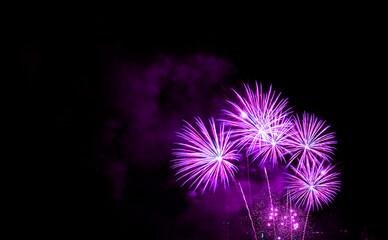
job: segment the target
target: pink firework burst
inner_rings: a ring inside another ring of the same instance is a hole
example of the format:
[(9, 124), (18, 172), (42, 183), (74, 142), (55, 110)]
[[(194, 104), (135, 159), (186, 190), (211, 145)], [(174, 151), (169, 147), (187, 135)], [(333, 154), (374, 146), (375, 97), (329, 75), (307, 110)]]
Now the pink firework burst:
[(234, 147), (234, 142), (230, 140), (231, 130), (225, 130), (225, 124), (222, 123), (217, 131), (215, 122), (213, 118), (209, 118), (210, 128), (210, 132), (200, 118), (196, 118), (196, 123), (199, 129), (187, 123), (177, 135), (184, 141), (176, 143), (180, 147), (173, 150), (173, 154), (176, 158), (173, 161), (172, 169), (178, 169), (176, 175), (180, 175), (178, 180), (186, 178), (182, 186), (191, 181), (190, 189), (193, 186), (195, 191), (201, 185), (203, 185), (202, 194), (207, 187), (212, 187), (215, 191), (218, 181), (222, 182), (224, 186), (229, 185), (229, 178), (234, 179), (234, 176), (238, 169), (231, 161), (238, 160), (237, 150)]
[(288, 118), (280, 119), (273, 124), (276, 126), (270, 128), (268, 135), (266, 140), (261, 142), (260, 147), (256, 149), (254, 154), (253, 159), (256, 159), (262, 156), (260, 164), (264, 164), (267, 161), (271, 162), (273, 166), (276, 166), (279, 160), (285, 161), (285, 154), (290, 152), (288, 151), (289, 144), (288, 140), (291, 134), (293, 134), (292, 128), (293, 124)]
[(238, 148), (246, 147), (248, 155), (253, 155), (253, 161), (260, 156), (264, 156), (260, 163), (262, 165), (269, 161), (274, 165), (276, 165), (279, 157), (284, 160), (285, 148), (287, 144), (286, 139), (288, 134), (291, 133), (292, 122), (287, 119), (291, 109), (287, 107), (288, 100), (280, 98), (281, 93), (277, 94), (273, 91), (271, 86), (268, 92), (264, 92), (261, 84), (256, 83), (254, 91), (246, 84), (244, 84), (245, 90), (245, 97), (233, 90), (237, 98), (237, 102), (227, 101), (233, 107), (229, 110), (224, 110), (227, 120), (224, 121), (233, 128), (233, 134), (238, 140)]
[(313, 114), (309, 114), (305, 112), (302, 119), (301, 119), (296, 115), (294, 127), (293, 131), (294, 133), (290, 136), (289, 141), (290, 151), (292, 152), (292, 156), (289, 164), (291, 164), (294, 159), (298, 158), (299, 160), (298, 169), (301, 166), (308, 165), (312, 162), (318, 162), (318, 159), (327, 160), (331, 160), (331, 156), (336, 148), (332, 146), (338, 142), (334, 140), (335, 136), (335, 132), (328, 132), (329, 125), (325, 125), (325, 121), (317, 119)]
[(311, 166), (298, 169), (291, 166), (294, 174), (287, 174), (287, 184), (289, 191), (291, 200), (298, 206), (303, 206), (306, 210), (315, 209), (319, 210), (322, 206), (322, 203), (329, 204), (334, 198), (337, 193), (340, 189), (340, 182), (338, 179), (339, 173), (333, 171), (334, 166), (329, 164), (325, 167), (325, 162), (317, 163), (314, 162)]

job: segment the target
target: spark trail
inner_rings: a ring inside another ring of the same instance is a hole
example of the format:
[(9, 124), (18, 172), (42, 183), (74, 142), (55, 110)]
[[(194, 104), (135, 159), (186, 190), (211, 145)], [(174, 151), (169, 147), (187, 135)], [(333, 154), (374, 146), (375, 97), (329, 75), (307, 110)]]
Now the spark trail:
[(306, 217), (303, 231), (303, 235), (302, 240), (304, 240), (306, 228), (309, 215), (309, 214), (311, 207), (308, 208), (310, 209), (308, 209)]
[[(265, 176), (266, 176), (268, 191), (269, 192), (270, 206), (272, 210), (273, 208), (272, 196), (271, 192), (269, 180), (267, 172), (266, 167), (264, 167)], [(274, 218), (273, 220), (274, 236), (276, 236), (276, 228)]]
[(240, 182), (237, 182), (234, 180), (235, 183), (238, 184), (240, 190), (245, 204), (251, 224), (252, 229), (253, 229), (255, 240), (257, 240), (257, 235), (256, 230), (254, 226), (253, 220), (251, 214), (251, 213), (248, 206), (245, 195), (241, 186)]

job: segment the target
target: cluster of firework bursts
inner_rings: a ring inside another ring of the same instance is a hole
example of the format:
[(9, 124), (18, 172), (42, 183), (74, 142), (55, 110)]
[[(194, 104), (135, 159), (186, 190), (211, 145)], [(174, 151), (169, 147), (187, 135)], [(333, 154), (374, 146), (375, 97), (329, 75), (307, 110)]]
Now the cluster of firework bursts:
[[(226, 188), (232, 180), (239, 189), (246, 207), (255, 239), (257, 239), (256, 227), (241, 184), (234, 178), (238, 171), (237, 162), (246, 159), (248, 170), (248, 183), (250, 165), (262, 168), (267, 181), (270, 211), (264, 211), (261, 215), (267, 220), (266, 227), (273, 229), (273, 237), (281, 239), (290, 238), (294, 236), (299, 236), (302, 228), (302, 239), (304, 239), (307, 222), (310, 211), (318, 210), (332, 202), (339, 189), (340, 183), (338, 179), (339, 173), (335, 172), (332, 164), (336, 141), (334, 132), (329, 131), (329, 126), (313, 114), (305, 113), (301, 116), (292, 114), (291, 108), (287, 107), (288, 100), (282, 98), (270, 87), (266, 93), (257, 82), (253, 90), (246, 83), (243, 95), (234, 90), (235, 100), (227, 100), (229, 108), (223, 110), (223, 118), (216, 121), (213, 117), (209, 119), (210, 130), (200, 118), (196, 118), (196, 127), (187, 122), (178, 136), (182, 141), (177, 143), (177, 148), (173, 150), (172, 168), (177, 170), (178, 180), (183, 180), (182, 186), (190, 183), (189, 188), (202, 189), (203, 194), (207, 188), (216, 189), (219, 182)], [(286, 180), (287, 200), (285, 209), (273, 205), (271, 187), (267, 171), (268, 167), (274, 168), (282, 163), (286, 164)], [(306, 211), (305, 220), (303, 224), (297, 209), (293, 208), (289, 202)], [(258, 165), (252, 165), (257, 159)]]

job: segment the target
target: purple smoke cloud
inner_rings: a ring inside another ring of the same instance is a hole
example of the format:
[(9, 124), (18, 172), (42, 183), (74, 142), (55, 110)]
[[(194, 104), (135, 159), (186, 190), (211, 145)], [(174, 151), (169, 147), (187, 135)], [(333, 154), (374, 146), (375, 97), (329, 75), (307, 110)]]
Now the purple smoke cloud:
[(226, 60), (218, 57), (198, 54), (191, 56), (183, 57), (159, 56), (145, 63), (127, 61), (119, 64), (112, 68), (110, 79), (111, 103), (118, 109), (117, 113), (106, 122), (106, 127), (102, 134), (102, 140), (110, 142), (115, 141), (121, 148), (114, 154), (108, 154), (108, 165), (106, 173), (114, 185), (117, 199), (125, 184), (125, 176), (129, 163), (141, 167), (154, 169), (167, 166), (171, 157), (170, 150), (175, 140), (175, 132), (179, 130), (182, 124), (182, 119), (193, 119), (193, 116), (208, 116), (209, 112), (215, 111), (215, 103), (220, 97), (215, 90), (220, 87), (220, 83), (234, 72), (234, 66)]

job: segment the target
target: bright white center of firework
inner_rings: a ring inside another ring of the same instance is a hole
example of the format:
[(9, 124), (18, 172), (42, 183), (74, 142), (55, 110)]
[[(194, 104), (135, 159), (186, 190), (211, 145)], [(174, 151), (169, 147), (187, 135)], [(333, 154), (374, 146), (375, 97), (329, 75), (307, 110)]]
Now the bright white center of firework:
[(323, 170), (322, 172), (321, 170), (321, 175), (325, 175), (326, 173), (327, 172)]
[(303, 147), (305, 147), (305, 149), (310, 150), (310, 146), (307, 144)]
[(314, 187), (314, 185), (310, 185), (309, 188), (310, 190), (314, 190), (315, 185)]
[(247, 118), (247, 114), (245, 112), (241, 112), (241, 117), (243, 118)]
[(215, 159), (220, 162), (221, 161), (224, 159), (220, 156), (217, 156)]

